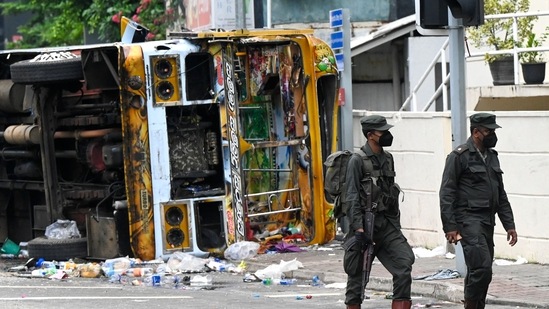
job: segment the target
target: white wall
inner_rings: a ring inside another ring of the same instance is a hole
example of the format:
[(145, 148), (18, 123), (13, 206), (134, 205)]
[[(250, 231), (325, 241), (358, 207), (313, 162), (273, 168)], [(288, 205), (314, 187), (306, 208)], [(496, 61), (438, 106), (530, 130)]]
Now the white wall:
[[(545, 228), (549, 218), (549, 182), (547, 178), (549, 174), (549, 133), (549, 112), (544, 111), (532, 112), (497, 112), (497, 122), (503, 127), (497, 130), (499, 142), (496, 147), (504, 174), (505, 187), (514, 212), (519, 241), (513, 248), (506, 243), (506, 233), (497, 219), (495, 257), (515, 259), (520, 255), (532, 262), (549, 263), (549, 229)], [(397, 181), (405, 193), (404, 200), (401, 205), (403, 231), (412, 246), (436, 247), (446, 243), (440, 218), (438, 192), (446, 155), (452, 150), (450, 113), (415, 113), (377, 112), (387, 117), (389, 122), (395, 126), (391, 131), (395, 137), (393, 144), (389, 149), (394, 154)], [(363, 116), (372, 112), (354, 110), (354, 132), (361, 132), (359, 120)], [(361, 133), (355, 135), (354, 146), (359, 149), (366, 140)]]

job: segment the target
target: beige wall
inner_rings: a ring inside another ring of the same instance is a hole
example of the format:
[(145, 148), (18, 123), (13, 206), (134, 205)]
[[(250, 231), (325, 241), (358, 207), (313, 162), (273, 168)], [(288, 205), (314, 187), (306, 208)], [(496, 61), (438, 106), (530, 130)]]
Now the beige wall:
[[(496, 147), (504, 174), (505, 187), (513, 208), (520, 242), (513, 248), (506, 243), (506, 235), (498, 218), (495, 231), (496, 257), (515, 259), (520, 255), (532, 262), (549, 263), (549, 230), (545, 227), (549, 220), (549, 123), (549, 112), (544, 111), (534, 112), (496, 112), (498, 124), (503, 127), (497, 131), (499, 140)], [(450, 113), (414, 113), (378, 112), (388, 118), (389, 123), (396, 125), (391, 131), (395, 137), (393, 144), (389, 149), (394, 154), (397, 181), (405, 193), (401, 206), (403, 231), (412, 245), (432, 248), (446, 244), (440, 218), (438, 193), (446, 155), (452, 150)], [(354, 110), (354, 148), (362, 146), (365, 140), (361, 132), (359, 119), (370, 112)]]

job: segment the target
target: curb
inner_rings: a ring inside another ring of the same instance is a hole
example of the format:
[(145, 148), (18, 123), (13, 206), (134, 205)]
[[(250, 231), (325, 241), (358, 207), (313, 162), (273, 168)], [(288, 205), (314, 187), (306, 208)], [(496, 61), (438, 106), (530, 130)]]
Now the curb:
[[(412, 295), (433, 298), (438, 300), (456, 303), (462, 303), (464, 292), (463, 286), (445, 282), (441, 282), (413, 280), (412, 285)], [(326, 270), (313, 271), (313, 270), (298, 269), (290, 273), (292, 278), (303, 280), (311, 280), (314, 276), (318, 276), (324, 283), (347, 282), (347, 275), (343, 273), (326, 271)], [(487, 304), (513, 306), (531, 308), (549, 308), (546, 304), (519, 301), (502, 298), (498, 298), (488, 295), (486, 302)], [(392, 279), (383, 277), (371, 277), (367, 286), (369, 290), (388, 292), (392, 292)], [(268, 266), (262, 263), (248, 261), (249, 271), (250, 273)]]

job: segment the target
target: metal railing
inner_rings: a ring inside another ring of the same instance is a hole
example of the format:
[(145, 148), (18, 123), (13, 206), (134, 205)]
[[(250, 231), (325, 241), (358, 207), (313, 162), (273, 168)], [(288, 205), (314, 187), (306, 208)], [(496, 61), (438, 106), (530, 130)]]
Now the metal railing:
[[(427, 79), (433, 72), (438, 62), (446, 64), (446, 54), (450, 39), (446, 39), (441, 47), (422, 75), (417, 84), (412, 90), (410, 94), (403, 103), (399, 111), (403, 111), (407, 110), (414, 111), (428, 111), (436, 100), (442, 96), (443, 104), (443, 111), (448, 111), (448, 95), (447, 90), (449, 85), (450, 75), (446, 69), (446, 65), (441, 65), (441, 71), (443, 78), (440, 84), (424, 106), (419, 109), (417, 101), (417, 94)], [(532, 51), (541, 52), (549, 51), (549, 46), (531, 47), (519, 47), (515, 45), (513, 49), (497, 50), (479, 51), (466, 54), (465, 58), (485, 57), (488, 55), (493, 55), (512, 54), (514, 61), (514, 85), (519, 84), (520, 70), (519, 54)], [(518, 13), (492, 15), (487, 15), (484, 19), (513, 19), (513, 41), (518, 42), (522, 39), (518, 37), (518, 18), (533, 16), (549, 16), (549, 11), (540, 11), (536, 12)]]
[[(537, 52), (542, 52), (549, 51), (549, 46), (532, 47), (528, 48), (519, 47), (515, 45), (513, 49), (497, 50), (493, 50), (471, 53), (467, 58), (472, 57), (484, 57), (487, 55), (493, 55), (512, 54), (514, 61), (514, 84), (516, 85), (520, 83), (519, 78), (519, 66), (520, 68), (519, 55), (520, 53), (536, 51)], [(519, 38), (518, 29), (518, 19), (523, 17), (538, 16), (549, 16), (549, 11), (536, 11), (538, 12), (515, 13), (504, 14), (494, 15), (489, 15), (485, 16), (485, 19), (513, 19), (513, 23), (512, 27), (513, 31), (513, 40), (516, 42), (520, 42), (522, 38)]]
[[(446, 50), (449, 44), (449, 39), (446, 39), (442, 46), (437, 53), (427, 68), (424, 72), (417, 84), (413, 89), (408, 97), (404, 102), (399, 110), (400, 111), (404, 111), (408, 106), (411, 102), (411, 111), (418, 111), (417, 102), (417, 93), (422, 86), (425, 81), (430, 75), (439, 61), (444, 64), (446, 63)], [(422, 109), (422, 111), (427, 111), (435, 100), (442, 94), (444, 110), (446, 110), (448, 98), (447, 92), (449, 79), (450, 76), (446, 69), (446, 65), (442, 65), (441, 68), (442, 72), (443, 80), (436, 90), (427, 103)]]

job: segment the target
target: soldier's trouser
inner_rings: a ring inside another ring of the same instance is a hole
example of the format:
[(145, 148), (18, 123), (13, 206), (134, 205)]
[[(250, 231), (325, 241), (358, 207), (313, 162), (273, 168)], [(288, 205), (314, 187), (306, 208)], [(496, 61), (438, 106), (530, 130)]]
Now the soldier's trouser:
[(484, 224), (480, 222), (470, 221), (462, 224), (461, 229), (461, 234), (462, 238), (460, 242), (463, 248), (465, 262), (467, 267), (467, 274), (464, 280), (464, 295), (465, 299), (473, 300), (477, 300), (480, 308), (484, 308), (484, 305), (490, 283), (492, 279), (492, 263), (494, 255), (494, 249), (493, 236), (494, 230), (492, 225)]
[[(400, 230), (396, 228), (394, 224), (385, 219), (382, 214), (377, 214), (375, 222), (374, 240), (375, 244), (374, 254), (388, 271), (393, 275), (393, 299), (405, 299), (409, 300), (411, 297), (411, 286), (412, 280), (411, 276), (412, 266), (415, 260), (414, 254), (406, 239)], [(345, 304), (361, 304), (362, 272), (362, 268), (363, 254), (358, 244), (345, 252), (343, 264), (344, 269), (348, 276)]]

